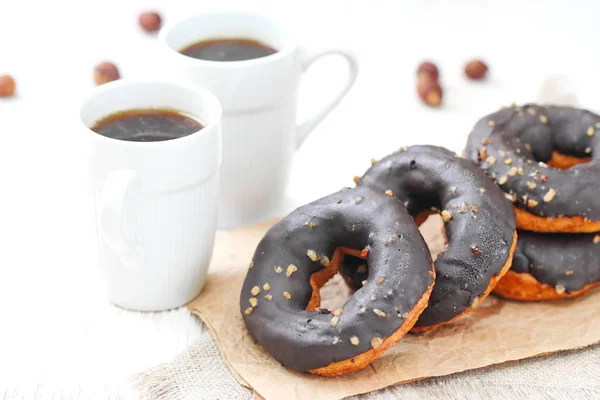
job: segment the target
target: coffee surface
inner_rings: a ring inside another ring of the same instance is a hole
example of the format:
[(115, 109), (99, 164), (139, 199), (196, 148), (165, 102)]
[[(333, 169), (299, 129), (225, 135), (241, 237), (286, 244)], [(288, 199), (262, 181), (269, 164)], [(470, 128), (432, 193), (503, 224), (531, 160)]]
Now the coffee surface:
[(150, 142), (170, 140), (180, 138), (201, 130), (204, 126), (198, 121), (177, 111), (165, 109), (136, 109), (118, 112), (110, 115), (96, 122), (91, 129), (98, 134), (111, 138), (120, 140), (142, 142)]
[(190, 45), (180, 51), (183, 54), (198, 59), (210, 61), (221, 61), (225, 62), (249, 60), (264, 57), (275, 53), (278, 51), (267, 45), (256, 40), (245, 38), (228, 38), (226, 39), (216, 39), (204, 40)]

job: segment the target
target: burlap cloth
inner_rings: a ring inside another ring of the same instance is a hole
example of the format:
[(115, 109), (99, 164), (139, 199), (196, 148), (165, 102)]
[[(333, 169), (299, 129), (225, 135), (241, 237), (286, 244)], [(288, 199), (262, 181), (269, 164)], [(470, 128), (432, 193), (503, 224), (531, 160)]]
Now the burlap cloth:
[[(357, 397), (383, 399), (390, 398), (414, 399), (463, 398), (516, 399), (600, 399), (600, 344), (583, 349), (509, 362), (497, 365), (390, 387)], [(200, 340), (169, 363), (157, 366), (134, 378), (133, 384), (143, 398), (154, 399), (248, 399), (254, 397), (261, 398), (242, 385), (250, 386), (234, 370), (230, 370), (222, 358), (220, 351), (208, 330), (204, 325), (204, 333)], [(341, 293), (348, 290), (342, 279), (338, 276), (322, 289), (323, 306), (332, 307), (329, 303), (339, 298)], [(443, 244), (439, 227), (434, 226), (435, 221), (428, 221), (421, 229), (433, 252)], [(240, 236), (236, 236), (228, 242), (220, 235), (215, 248), (217, 265), (220, 259), (228, 259), (227, 249), (232, 249), (233, 242), (239, 243)], [(579, 327), (574, 332), (586, 336), (595, 324), (587, 324), (579, 319)], [(492, 307), (501, 300), (489, 297), (480, 307)], [(220, 312), (238, 312), (236, 304), (233, 311), (228, 307), (219, 307)], [(425, 376), (443, 375), (438, 368)], [(203, 296), (191, 303), (194, 313), (199, 313), (195, 306)], [(261, 373), (271, 376), (268, 368), (264, 365)], [(549, 328), (548, 334), (561, 338), (560, 328), (555, 336)], [(507, 360), (525, 357), (520, 355), (514, 355)], [(234, 351), (247, 351), (243, 345)], [(221, 337), (221, 346), (227, 346), (226, 341)], [(207, 288), (203, 293), (211, 292), (212, 288)], [(461, 371), (469, 368), (460, 368), (453, 371)], [(455, 349), (462, 346), (455, 342)], [(329, 398), (321, 393), (320, 398)], [(511, 340), (504, 337), (497, 340)]]

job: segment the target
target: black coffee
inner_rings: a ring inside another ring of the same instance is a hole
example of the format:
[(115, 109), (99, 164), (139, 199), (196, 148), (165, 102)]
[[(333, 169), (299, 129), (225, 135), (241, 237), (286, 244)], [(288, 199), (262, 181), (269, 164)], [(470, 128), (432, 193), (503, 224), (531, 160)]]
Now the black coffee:
[(198, 121), (185, 115), (173, 110), (163, 109), (137, 109), (133, 110), (122, 111), (108, 116), (95, 123), (91, 129), (98, 134), (111, 138), (128, 141), (145, 142), (150, 142), (170, 140), (180, 138), (201, 130), (204, 126)]
[(264, 57), (278, 52), (269, 46), (256, 40), (243, 38), (233, 38), (231, 39), (214, 39), (201, 41), (193, 44), (181, 50), (180, 53), (198, 59), (212, 61), (221, 61), (225, 62), (232, 61), (240, 61), (254, 59)]

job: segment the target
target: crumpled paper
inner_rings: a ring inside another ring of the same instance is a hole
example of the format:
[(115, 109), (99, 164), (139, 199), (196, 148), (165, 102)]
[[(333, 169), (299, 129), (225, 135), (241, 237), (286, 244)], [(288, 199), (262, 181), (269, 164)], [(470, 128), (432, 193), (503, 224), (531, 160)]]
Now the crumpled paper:
[[(269, 399), (337, 399), (423, 378), (446, 375), (508, 361), (588, 346), (600, 342), (600, 290), (596, 289), (579, 298), (545, 303), (523, 303), (503, 300), (492, 295), (484, 301), (469, 315), (451, 324), (423, 334), (409, 334), (365, 369), (335, 378), (328, 378), (300, 373), (284, 368), (268, 354), (250, 337), (239, 312), (239, 294), (250, 261), (256, 246), (266, 231), (275, 221), (232, 231), (218, 233), (208, 280), (201, 295), (188, 305), (189, 309), (201, 318), (212, 332), (225, 360), (240, 383), (254, 389), (258, 396)], [(324, 306), (331, 307), (342, 304), (350, 293), (343, 282), (338, 276), (322, 289)], [(437, 215), (422, 225), (421, 230), (429, 245), (433, 255), (439, 253), (443, 244), (442, 225)]]

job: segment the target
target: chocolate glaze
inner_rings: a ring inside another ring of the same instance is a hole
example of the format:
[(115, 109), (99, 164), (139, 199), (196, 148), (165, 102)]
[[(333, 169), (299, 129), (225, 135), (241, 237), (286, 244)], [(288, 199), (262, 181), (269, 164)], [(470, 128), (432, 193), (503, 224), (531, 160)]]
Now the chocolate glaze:
[(594, 234), (543, 234), (523, 231), (519, 231), (519, 236), (511, 270), (518, 273), (531, 273), (539, 282), (548, 284), (555, 287), (559, 285), (563, 286), (568, 292), (582, 289), (585, 286), (600, 281), (600, 235)]
[[(580, 216), (595, 221), (600, 220), (600, 162), (600, 116), (588, 111), (568, 107), (546, 106), (529, 105), (507, 108), (486, 116), (477, 122), (469, 137), (466, 149), (466, 158), (478, 163), (500, 185), (503, 190), (513, 196), (516, 206), (540, 217)], [(559, 170), (548, 166), (544, 163), (551, 159), (553, 151), (578, 157), (592, 157), (590, 162), (574, 166), (567, 170)], [(488, 158), (482, 159), (481, 153)]]
[[(348, 359), (372, 349), (371, 340), (376, 337), (384, 339), (400, 329), (407, 314), (411, 312), (432, 283), (432, 261), (425, 242), (411, 218), (399, 201), (377, 189), (362, 187), (335, 193), (298, 209), (270, 229), (258, 245), (241, 291), (240, 310), (250, 333), (271, 355), (285, 366), (300, 371), (315, 369)], [(364, 286), (355, 292), (345, 304), (336, 327), (332, 326), (333, 315), (328, 311), (305, 311), (313, 290), (309, 283), (312, 274), (323, 269), (323, 256), (332, 259), (334, 251), (338, 246), (359, 250), (369, 248), (367, 261), (371, 267), (368, 280)], [(257, 305), (249, 315), (244, 312), (251, 306), (249, 298), (257, 298)], [(291, 263), (298, 269), (289, 276), (285, 275)], [(350, 339), (355, 336), (360, 342), (356, 345), (352, 344)], [(252, 291), (256, 285), (261, 291), (254, 296)], [(307, 255), (309, 250), (314, 251), (313, 260)], [(285, 291), (292, 296), (288, 299), (283, 295)], [(265, 295), (272, 295), (271, 301), (266, 300)], [(277, 266), (281, 266), (282, 272), (277, 272)], [(386, 314), (377, 313), (373, 310), (380, 310)], [(270, 289), (263, 290), (266, 283)]]
[[(490, 279), (498, 274), (508, 261), (516, 227), (515, 215), (511, 204), (500, 189), (474, 164), (441, 147), (429, 146), (412, 146), (390, 155), (375, 163), (358, 182), (359, 187), (366, 186), (389, 190), (405, 204), (410, 214), (414, 216), (433, 208), (450, 213), (451, 219), (446, 222), (445, 227), (449, 243), (447, 249), (441, 253), (435, 261), (436, 281), (428, 306), (421, 315), (415, 327), (431, 326), (446, 322), (465, 311), (485, 292), (490, 283)], [(347, 276), (346, 264), (339, 272)]]

